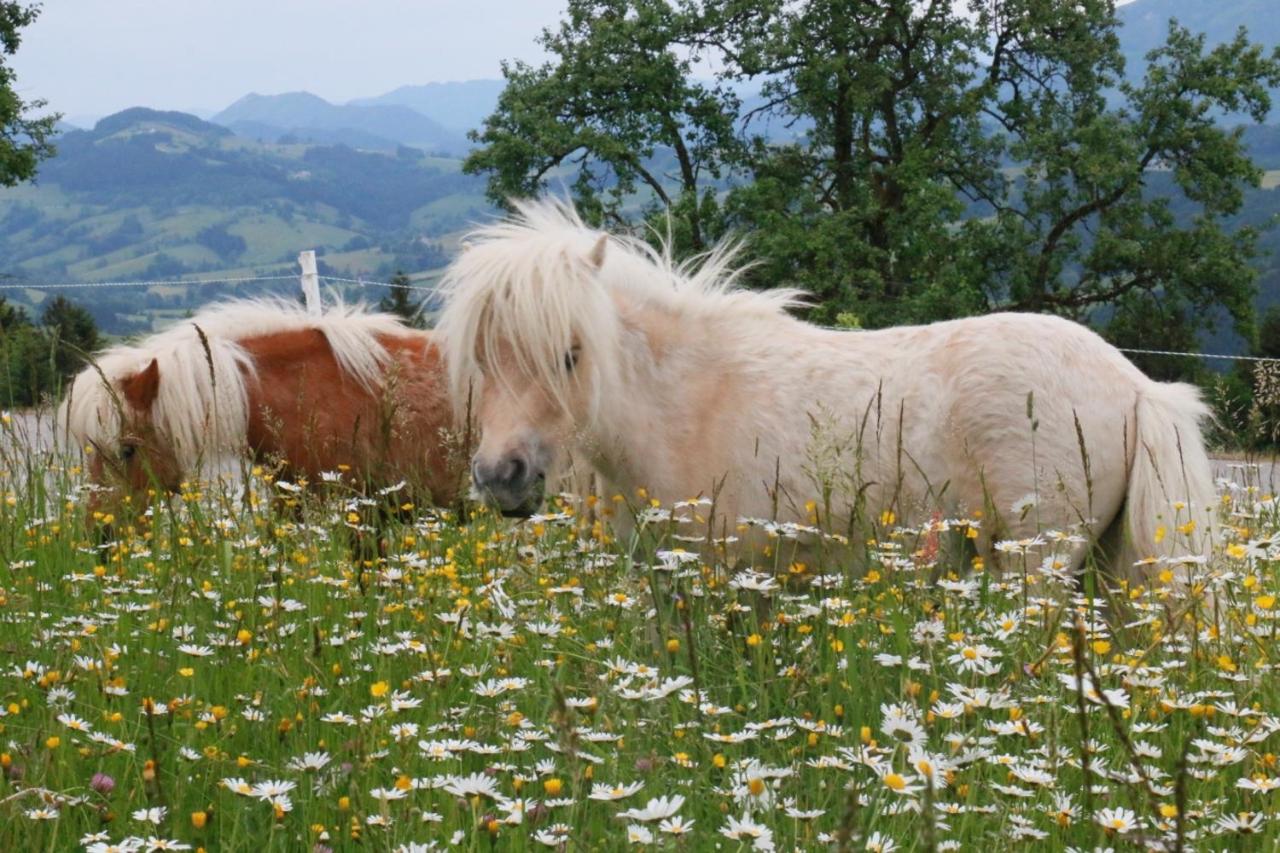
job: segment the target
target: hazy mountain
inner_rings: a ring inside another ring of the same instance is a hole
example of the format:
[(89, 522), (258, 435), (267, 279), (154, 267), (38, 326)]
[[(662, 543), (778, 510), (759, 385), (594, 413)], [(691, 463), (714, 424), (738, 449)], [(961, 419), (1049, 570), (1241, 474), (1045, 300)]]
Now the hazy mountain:
[(303, 127), (285, 128), (257, 121), (242, 120), (229, 123), (227, 127), (239, 136), (265, 143), (294, 144), (344, 145), (353, 148), (372, 151), (393, 151), (402, 146), (400, 142), (355, 128), (311, 128)]
[(101, 117), (97, 115), (79, 114), (74, 114), (70, 115), (64, 115), (58, 125), (65, 125), (72, 129), (91, 129)]
[(466, 149), (465, 136), (414, 110), (401, 105), (336, 105), (310, 93), (295, 92), (269, 96), (249, 94), (210, 118), (214, 123), (226, 126), (251, 126), (261, 133), (266, 128), (278, 129), (280, 137), (288, 133), (304, 139), (308, 132), (340, 132), (365, 135), (441, 153), (460, 153)]
[(175, 134), (188, 142), (201, 141), (213, 143), (233, 134), (227, 128), (184, 112), (155, 110), (144, 107), (133, 107), (101, 119), (96, 123), (91, 131), (85, 131), (84, 139), (91, 139), (96, 143), (139, 135), (149, 135), (160, 132)]
[(479, 128), (496, 107), (498, 98), (505, 85), (505, 80), (483, 79), (460, 82), (433, 83), (403, 86), (379, 96), (354, 100), (351, 105), (396, 105), (410, 108), (448, 128), (462, 132)]

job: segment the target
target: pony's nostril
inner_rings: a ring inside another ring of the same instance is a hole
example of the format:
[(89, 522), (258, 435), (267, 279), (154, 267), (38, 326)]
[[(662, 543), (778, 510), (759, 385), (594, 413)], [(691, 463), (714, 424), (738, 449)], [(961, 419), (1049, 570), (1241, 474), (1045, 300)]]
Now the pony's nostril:
[(506, 466), (504, 481), (511, 485), (516, 485), (521, 483), (524, 479), (527, 467), (525, 462), (522, 458), (517, 456), (509, 459)]

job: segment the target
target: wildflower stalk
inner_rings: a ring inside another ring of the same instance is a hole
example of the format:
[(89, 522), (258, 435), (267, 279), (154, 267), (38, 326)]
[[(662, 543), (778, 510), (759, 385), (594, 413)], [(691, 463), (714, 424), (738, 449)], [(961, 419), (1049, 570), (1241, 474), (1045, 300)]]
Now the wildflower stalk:
[(713, 576), (720, 580), (720, 566), (722, 561), (719, 559), (718, 550), (715, 546), (714, 533), (715, 520), (719, 506), (719, 499), (727, 478), (727, 473), (714, 484), (711, 495), (711, 504), (708, 511), (707, 522), (707, 530), (705, 544), (705, 552), (713, 559), (712, 568)]
[(159, 743), (155, 726), (154, 701), (148, 696), (143, 705), (146, 718), (149, 737), (149, 743), (154, 776), (154, 788), (157, 800), (162, 803), (166, 802), (160, 779), (160, 764)]
[(1089, 759), (1089, 736), (1088, 715), (1084, 693), (1084, 676), (1085, 672), (1084, 653), (1085, 632), (1083, 622), (1077, 615), (1076, 626), (1072, 647), (1074, 667), (1077, 687), (1076, 695), (1077, 711), (1080, 728), (1080, 758), (1083, 781), (1083, 801), (1084, 815), (1086, 822), (1093, 824), (1093, 811)]
[(1175, 842), (1174, 849), (1175, 853), (1181, 853), (1185, 848), (1187, 799), (1187, 779), (1189, 775), (1189, 763), (1188, 759), (1191, 746), (1195, 738), (1189, 735), (1185, 740), (1180, 754), (1175, 781), (1175, 806), (1177, 810), (1175, 817)]
[(923, 792), (923, 802), (921, 806), (921, 814), (923, 821), (921, 842), (926, 853), (937, 853), (935, 794), (934, 788), (935, 780), (935, 772), (931, 767), (925, 775), (925, 784)]
[[(1151, 781), (1127, 732), (1119, 711), (1106, 694), (1099, 676), (1083, 652), (1084, 634), (1083, 620), (1077, 617), (1078, 648), (1077, 654), (1106, 711), (1113, 730), (1124, 749), (1128, 762), (1142, 784), (1143, 791), (1153, 814), (1158, 817), (1160, 813), (1160, 802), (1152, 788)], [(1083, 702), (1084, 683), (1080, 681), (1078, 693)]]
[(859, 805), (856, 777), (851, 777), (845, 788), (847, 795), (845, 799), (845, 807), (841, 817), (841, 822), (836, 834), (836, 842), (835, 846), (837, 853), (850, 853), (854, 852), (853, 839), (854, 832)]
[(1036, 528), (1038, 532), (1041, 528), (1041, 524), (1039, 504), (1039, 472), (1036, 437), (1038, 432), (1039, 422), (1034, 413), (1034, 391), (1029, 391), (1026, 400), (1026, 416), (1030, 426), (1031, 448), (1031, 459), (1033, 479), (1033, 491), (1036, 499), (1034, 506), (1036, 517)]
[(697, 719), (701, 725), (703, 721), (702, 706), (704, 699), (696, 645), (694, 638), (689, 609), (688, 599), (684, 596), (682, 588), (677, 587), (676, 603), (684, 631), (695, 695), (694, 705)]
[[(578, 755), (578, 736), (574, 729), (572, 715), (560, 685), (556, 683), (552, 685), (553, 701), (556, 709), (550, 720), (556, 730), (557, 742), (568, 763), (569, 776), (573, 779), (574, 791), (582, 791), (585, 784), (582, 762)], [(587, 802), (583, 797), (582, 802)]]
[(466, 497), (467, 490), (463, 486), (469, 476), (470, 462), (474, 440), (473, 433), (473, 401), (474, 383), (469, 381), (467, 399), (465, 408), (464, 433), (462, 455), (463, 462), (459, 467), (459, 476), (456, 500), (459, 524), (467, 524), (470, 520), (470, 509)]
[(1044, 664), (1048, 661), (1057, 647), (1056, 638), (1056, 627), (1065, 607), (1052, 611), (1045, 607), (1045, 615), (1042, 624), (1047, 633), (1045, 641), (1046, 645), (1044, 653), (1035, 661), (1028, 665), (1031, 674), (1038, 677)]
[(1, 799), (0, 800), (0, 805), (5, 805), (29, 795), (39, 795), (41, 791), (35, 788), (25, 788), (17, 791)]
[(647, 560), (647, 578), (657, 622), (656, 626), (650, 626), (654, 634), (653, 639), (655, 649), (660, 647), (666, 634), (663, 617), (662, 598), (659, 591), (659, 585), (654, 560)]
[(1093, 512), (1094, 483), (1092, 476), (1091, 460), (1087, 448), (1081, 424), (1077, 410), (1073, 407), (1072, 412), (1078, 448), (1080, 453), (1086, 489), (1087, 505), (1087, 519), (1093, 519)]

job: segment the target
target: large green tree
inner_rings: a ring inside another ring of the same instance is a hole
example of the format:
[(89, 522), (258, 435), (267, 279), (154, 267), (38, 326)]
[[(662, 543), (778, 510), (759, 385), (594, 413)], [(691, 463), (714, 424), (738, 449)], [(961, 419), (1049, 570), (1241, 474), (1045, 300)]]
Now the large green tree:
[(0, 2), (0, 186), (12, 186), (19, 182), (31, 179), (35, 175), (38, 162), (54, 152), (52, 140), (58, 115), (35, 116), (34, 112), (46, 106), (44, 100), (24, 101), (15, 91), (16, 77), (6, 58), (16, 53), (20, 43), (20, 31), (34, 22), (40, 11), (40, 6), (15, 2)]
[(63, 384), (85, 365), (85, 356), (97, 350), (102, 340), (92, 315), (84, 308), (61, 296), (56, 296), (45, 305), (39, 325), (33, 324), (21, 308), (10, 304), (0, 295), (0, 407), (37, 405), (58, 392)]
[(0, 407), (28, 406), (38, 402), (43, 394), (52, 389), (52, 358), (47, 339), (40, 329), (32, 324), (25, 311), (0, 296)]
[(489, 194), (497, 204), (562, 184), (570, 187), (583, 213), (598, 221), (617, 222), (658, 207), (675, 212), (676, 239), (693, 250), (701, 250), (717, 235), (715, 195), (710, 189), (739, 159), (742, 145), (734, 121), (741, 105), (730, 86), (702, 81), (692, 73), (696, 54), (683, 48), (690, 35), (690, 15), (665, 0), (572, 0), (559, 27), (545, 30), (538, 42), (553, 58), (537, 67), (520, 61), (503, 64), (507, 84), (494, 114), (472, 138), (483, 145), (464, 163), (465, 172), (490, 172)]
[(30, 321), (25, 311), (19, 306), (10, 304), (5, 296), (0, 295), (0, 332), (10, 332), (30, 325)]
[(866, 326), (915, 321), (1000, 309), (1052, 311), (1105, 323), (1139, 341), (1193, 340), (1194, 330), (1224, 313), (1246, 334), (1251, 329), (1253, 231), (1222, 226), (1261, 176), (1223, 115), (1261, 121), (1271, 108), (1267, 89), (1280, 83), (1280, 48), (1267, 53), (1241, 32), (1233, 42), (1207, 50), (1202, 39), (1173, 25), (1140, 83), (1126, 82), (1112, 0), (1048, 3), (1037, 0), (929, 0), (571, 0), (564, 24), (542, 36), (551, 59), (542, 66), (511, 65), (500, 105), (477, 138), (483, 145), (466, 163), (470, 171), (487, 172), (494, 198), (536, 192), (554, 175), (566, 174), (578, 199), (601, 218), (636, 219), (670, 211), (680, 248), (697, 249), (727, 228), (749, 235), (755, 284), (799, 284), (817, 296), (816, 319), (831, 321), (851, 312)]
[(93, 354), (100, 347), (101, 339), (95, 320), (88, 310), (61, 295), (56, 295), (45, 305), (40, 322), (51, 339), (54, 369), (59, 378), (64, 381), (84, 367), (86, 357)]

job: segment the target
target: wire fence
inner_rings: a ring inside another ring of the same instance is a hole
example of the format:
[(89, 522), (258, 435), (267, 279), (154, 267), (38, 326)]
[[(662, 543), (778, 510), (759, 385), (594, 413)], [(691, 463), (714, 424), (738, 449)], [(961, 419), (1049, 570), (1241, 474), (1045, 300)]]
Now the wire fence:
[(435, 293), (435, 288), (428, 286), (371, 280), (359, 278), (354, 279), (320, 275), (320, 280), (328, 283), (351, 284), (363, 286), (371, 286), (389, 288), (399, 288), (408, 290)]
[(1185, 352), (1179, 351), (1144, 349), (1117, 347), (1118, 350), (1125, 353), (1177, 357), (1189, 357), (1213, 360), (1224, 360), (1244, 362), (1265, 363), (1280, 362), (1280, 358), (1257, 356)]
[(273, 276), (254, 276), (223, 278), (117, 281), (87, 282), (12, 282), (0, 283), (0, 290), (7, 291), (36, 290), (82, 289), (166, 286), (191, 286), (221, 284), (235, 284), (270, 281), (297, 280), (297, 275), (275, 275)]
[[(80, 282), (0, 282), (0, 291), (51, 290), (170, 286), (233, 285), (248, 283), (282, 281), (298, 281), (298, 275), (271, 275), (267, 276), (255, 276), (191, 279), (167, 279), (124, 281)], [(426, 286), (368, 279), (320, 275), (319, 280), (330, 283), (389, 288), (401, 288), (414, 291), (433, 292), (434, 288)]]
[[(281, 274), (275, 275), (187, 279), (167, 279), (124, 281), (82, 282), (28, 282), (0, 281), (0, 291), (80, 289), (170, 286), (234, 285), (263, 282), (298, 281), (298, 275)], [(1257, 356), (1118, 347), (1119, 351), (1130, 354), (1257, 363), (1280, 363), (1280, 358)], [(372, 279), (319, 275), (318, 279), (324, 283), (386, 288), (396, 288), (427, 293), (435, 293), (434, 287), (411, 283), (407, 284)]]

